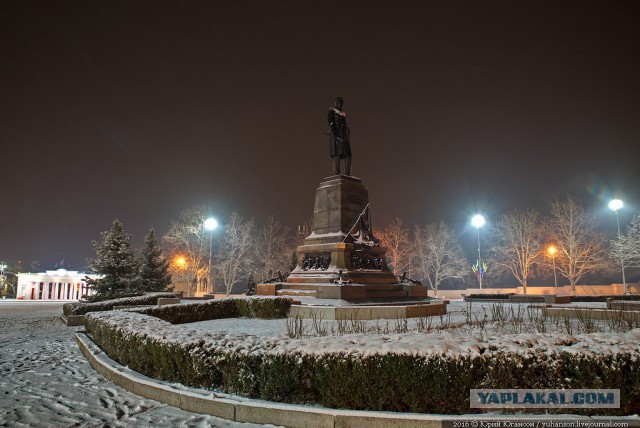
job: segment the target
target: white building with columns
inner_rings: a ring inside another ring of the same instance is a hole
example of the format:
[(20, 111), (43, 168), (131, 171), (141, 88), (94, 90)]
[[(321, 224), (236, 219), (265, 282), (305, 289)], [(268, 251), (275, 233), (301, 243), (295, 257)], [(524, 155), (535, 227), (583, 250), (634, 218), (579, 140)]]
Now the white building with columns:
[(89, 288), (85, 280), (86, 276), (93, 279), (101, 277), (99, 275), (61, 269), (55, 270), (48, 270), (44, 272), (32, 273), (21, 273), (17, 274), (18, 280), (16, 294), (17, 300), (78, 300), (85, 295), (90, 295), (95, 294), (95, 291)]

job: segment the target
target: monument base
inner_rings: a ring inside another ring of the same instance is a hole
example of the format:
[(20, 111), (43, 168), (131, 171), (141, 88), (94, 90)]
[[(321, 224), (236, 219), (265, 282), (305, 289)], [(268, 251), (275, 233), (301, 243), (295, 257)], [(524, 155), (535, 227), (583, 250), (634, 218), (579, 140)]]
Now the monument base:
[(316, 191), (312, 232), (296, 250), (297, 258), (296, 268), (290, 273), (285, 282), (257, 285), (257, 295), (273, 295), (322, 299), (332, 299), (352, 301), (363, 301), (369, 299), (394, 299), (398, 301), (419, 300), (428, 297), (427, 286), (402, 284), (386, 264), (386, 250), (373, 235), (370, 222), (368, 193), (361, 180), (350, 176), (339, 175), (323, 178)]
[(287, 283), (324, 283), (344, 285), (359, 283), (364, 284), (390, 284), (397, 285), (398, 281), (394, 274), (386, 266), (385, 258), (386, 249), (382, 247), (369, 247), (360, 244), (342, 243), (326, 243), (322, 244), (301, 245), (297, 249), (297, 265), (287, 278)]
[(357, 284), (343, 285), (316, 283), (298, 283), (280, 282), (280, 283), (257, 284), (257, 295), (266, 296), (286, 296), (294, 298), (336, 299), (366, 303), (365, 300), (387, 300), (395, 302), (402, 302), (421, 301), (430, 298), (427, 287), (422, 285), (404, 284)]

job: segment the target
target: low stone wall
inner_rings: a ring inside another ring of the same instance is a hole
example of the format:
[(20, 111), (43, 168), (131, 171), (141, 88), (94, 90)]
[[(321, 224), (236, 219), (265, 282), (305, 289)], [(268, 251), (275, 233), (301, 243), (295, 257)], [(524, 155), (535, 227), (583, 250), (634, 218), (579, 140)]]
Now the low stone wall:
[[(609, 285), (576, 285), (575, 294), (570, 286), (566, 286), (556, 287), (552, 286), (540, 287), (527, 286), (527, 294), (544, 295), (575, 295), (579, 296), (616, 295), (620, 295), (624, 294), (624, 284), (611, 284)], [(455, 300), (462, 300), (462, 294), (468, 295), (479, 294), (506, 294), (510, 293), (519, 294), (524, 294), (524, 287), (516, 287), (514, 288), (486, 288), (484, 289), (472, 288), (457, 290), (439, 290), (436, 297), (441, 298)], [(627, 283), (627, 291), (632, 294), (640, 294), (640, 283)]]
[(446, 306), (448, 301), (433, 303), (422, 305), (388, 306), (336, 306), (332, 307), (326, 306), (315, 306), (292, 305), (289, 314), (289, 318), (315, 319), (330, 320), (367, 320), (388, 319), (395, 320), (403, 318), (413, 318), (442, 315), (447, 313)]
[(609, 309), (623, 311), (640, 311), (640, 301), (633, 301), (613, 300), (607, 299), (607, 308)]
[(546, 316), (577, 319), (602, 320), (614, 320), (623, 319), (635, 323), (640, 322), (640, 312), (634, 311), (592, 308), (588, 307), (551, 307), (542, 307), (543, 312)]

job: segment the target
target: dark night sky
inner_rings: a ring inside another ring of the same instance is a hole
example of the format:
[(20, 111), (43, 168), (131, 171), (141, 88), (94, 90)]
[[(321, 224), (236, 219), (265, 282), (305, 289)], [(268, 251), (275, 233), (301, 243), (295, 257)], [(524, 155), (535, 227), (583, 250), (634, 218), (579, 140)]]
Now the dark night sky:
[[(0, 0), (0, 192), (3, 204), (0, 225), (0, 260), (41, 260), (46, 268), (63, 258), (79, 269), (93, 253), (90, 243), (118, 217), (139, 245), (150, 226), (163, 235), (181, 210), (204, 203), (223, 221), (233, 211), (260, 221), (271, 214), (292, 227), (311, 218), (316, 184), (331, 172), (326, 131), (326, 111), (337, 95), (344, 97), (351, 130), (355, 174), (369, 189), (374, 224), (382, 228), (397, 215), (409, 224), (444, 219), (460, 232), (460, 240), (473, 242), (474, 236), (466, 226), (470, 213), (480, 209), (490, 220), (513, 208), (545, 208), (548, 200), (571, 192), (590, 208), (601, 208), (614, 193), (628, 204), (620, 219), (625, 224), (640, 206), (640, 1), (422, 1), (418, 2), (202, 1), (36, 1)], [(599, 209), (602, 221), (613, 228), (612, 214)]]

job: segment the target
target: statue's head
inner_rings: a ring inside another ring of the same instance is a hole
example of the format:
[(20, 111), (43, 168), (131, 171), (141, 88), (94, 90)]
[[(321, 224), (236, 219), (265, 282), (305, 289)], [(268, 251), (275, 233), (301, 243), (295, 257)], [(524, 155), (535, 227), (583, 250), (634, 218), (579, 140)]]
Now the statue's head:
[(342, 109), (344, 102), (343, 98), (341, 97), (337, 97), (335, 101), (335, 105), (338, 109)]

